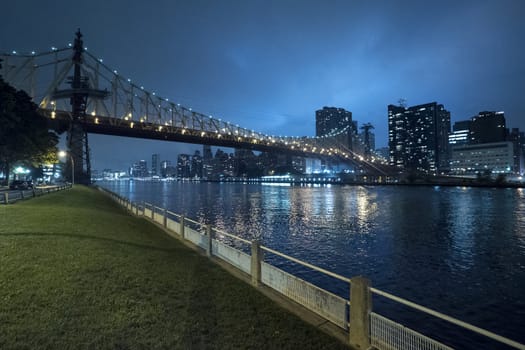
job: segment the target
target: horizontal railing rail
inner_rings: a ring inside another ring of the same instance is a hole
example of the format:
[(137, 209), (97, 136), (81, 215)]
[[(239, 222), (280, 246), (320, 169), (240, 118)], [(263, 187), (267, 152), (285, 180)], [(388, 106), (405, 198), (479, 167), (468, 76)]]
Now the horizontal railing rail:
[(250, 245), (253, 243), (250, 241), (235, 235), (225, 232), (225, 231), (214, 228), (213, 230), (217, 233), (218, 233), (232, 239), (237, 240), (246, 244)]
[[(208, 255), (218, 257), (252, 275), (252, 283), (257, 286), (266, 280), (266, 285), (280, 292), (348, 332), (350, 344), (362, 348), (367, 348), (373, 345), (378, 349), (419, 349), (418, 344), (425, 348), (434, 349), (451, 349), (450, 347), (373, 312), (371, 308), (370, 297), (354, 297), (352, 290), (362, 288), (368, 295), (375, 294), (435, 317), (517, 349), (525, 350), (525, 345), (455, 318), (365, 284), (362, 277), (349, 278), (309, 263), (260, 244), (258, 240), (251, 241), (181, 215), (146, 202), (142, 202), (142, 212), (139, 203), (133, 203), (108, 190), (99, 187), (132, 212), (145, 217), (162, 225), (169, 231), (167, 220), (176, 223), (179, 231), (178, 236), (206, 250)], [(266, 252), (349, 284), (350, 298), (343, 298), (281, 270), (263, 261), (262, 252)], [(223, 242), (216, 240), (219, 235), (251, 246), (251, 266), (246, 266), (246, 254), (233, 247), (226, 248)], [(363, 330), (351, 325), (354, 309), (363, 309)], [(185, 226), (191, 231), (191, 226), (200, 228), (200, 232), (193, 232), (191, 237), (185, 236)], [(357, 340), (353, 333), (361, 331), (367, 333), (366, 340)], [(195, 234), (202, 236), (195, 242)], [(160, 221), (155, 215), (164, 215)], [(297, 295), (303, 293), (300, 289), (305, 289), (305, 295)], [(370, 309), (363, 306), (370, 303)], [(227, 249), (221, 253), (217, 249)], [(167, 216), (177, 218), (178, 222)], [(231, 259), (240, 259), (237, 263)], [(344, 304), (345, 310), (340, 309)]]
[(276, 255), (296, 263), (312, 269), (316, 271), (320, 272), (337, 279), (341, 280), (341, 281), (350, 283), (351, 279), (332, 272), (316, 266), (293, 257), (285, 254), (264, 246), (261, 246), (261, 250), (262, 249)]
[(73, 186), (70, 184), (61, 185), (44, 187), (33, 187), (32, 189), (18, 190), (8, 190), (0, 192), (0, 204), (11, 204), (16, 202), (22, 200), (28, 199), (63, 190), (71, 188)]

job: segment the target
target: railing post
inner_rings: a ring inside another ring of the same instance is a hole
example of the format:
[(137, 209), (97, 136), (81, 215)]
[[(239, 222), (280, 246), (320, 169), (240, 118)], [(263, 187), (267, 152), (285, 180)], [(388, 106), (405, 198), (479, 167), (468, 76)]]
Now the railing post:
[(185, 236), (185, 235), (184, 231), (185, 229), (184, 222), (185, 218), (184, 215), (181, 215), (180, 228), (180, 232), (181, 236), (184, 240)]
[(35, 196), (36, 198), (36, 193), (34, 188), (32, 188), (33, 199)]
[(7, 204), (9, 203), (9, 197), (8, 192), (4, 192), (4, 203)]
[(135, 203), (136, 214), (138, 217), (139, 213), (139, 203), (137, 203), (139, 202)]
[(253, 240), (251, 246), (251, 270), (252, 284), (255, 286), (259, 286), (261, 283), (261, 263), (263, 260), (263, 252), (260, 247), (260, 240)]
[(370, 290), (370, 281), (362, 276), (351, 278), (350, 289), (350, 326), (349, 339), (350, 345), (358, 349), (368, 349), (370, 346), (370, 313), (372, 309), (372, 302)]
[(206, 227), (207, 242), (206, 249), (207, 256), (210, 257), (212, 256), (212, 241), (213, 237), (212, 236), (212, 231), (211, 226), (209, 223)]
[(166, 228), (167, 226), (167, 210), (165, 207), (163, 210), (163, 227)]
[(152, 203), (151, 208), (151, 219), (154, 220), (155, 208), (155, 207)]

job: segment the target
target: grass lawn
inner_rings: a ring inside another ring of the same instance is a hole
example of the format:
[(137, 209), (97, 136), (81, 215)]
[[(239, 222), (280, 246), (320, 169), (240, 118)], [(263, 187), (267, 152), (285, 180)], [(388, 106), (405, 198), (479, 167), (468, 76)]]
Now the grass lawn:
[(72, 189), (9, 205), (0, 205), (0, 349), (214, 349), (346, 349), (343, 344), (283, 310), (252, 287), (238, 280), (205, 258), (168, 236), (146, 220), (130, 216), (101, 192), (91, 188), (77, 186)]

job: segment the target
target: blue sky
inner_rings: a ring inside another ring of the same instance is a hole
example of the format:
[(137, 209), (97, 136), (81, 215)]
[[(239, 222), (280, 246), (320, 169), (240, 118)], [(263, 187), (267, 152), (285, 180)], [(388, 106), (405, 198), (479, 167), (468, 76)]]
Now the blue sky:
[[(437, 101), (451, 112), (453, 121), (467, 119), (484, 110), (504, 110), (508, 126), (525, 130), (525, 20), (525, 0), (431, 1), (301, 1), (297, 0), (263, 1), (103, 1), (75, 2), (58, 0), (44, 3), (37, 1), (13, 1), (4, 3), (0, 15), (0, 51), (42, 51), (54, 46), (61, 47), (72, 41), (77, 27), (82, 30), (88, 50), (104, 59), (105, 63), (149, 90), (194, 109), (261, 132), (280, 135), (313, 135), (315, 131), (315, 110), (328, 106), (341, 107), (351, 111), (360, 124), (370, 122), (374, 125), (378, 146), (387, 146), (387, 106), (403, 98), (411, 105)], [(124, 168), (137, 159), (151, 159), (151, 153), (159, 152), (162, 159), (175, 160), (178, 152), (193, 152), (196, 146), (109, 137), (91, 135), (94, 168)]]

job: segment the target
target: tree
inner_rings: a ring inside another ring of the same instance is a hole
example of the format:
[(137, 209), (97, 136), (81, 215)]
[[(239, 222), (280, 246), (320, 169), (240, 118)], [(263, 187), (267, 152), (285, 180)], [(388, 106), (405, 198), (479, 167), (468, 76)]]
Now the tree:
[(38, 113), (37, 105), (33, 103), (27, 93), (21, 90), (17, 90), (5, 82), (0, 78), (0, 168), (6, 175), (6, 182), (9, 182), (9, 175), (11, 170), (15, 164), (36, 167), (43, 163), (52, 163), (57, 161), (57, 153), (58, 135), (48, 129), (46, 118)]

